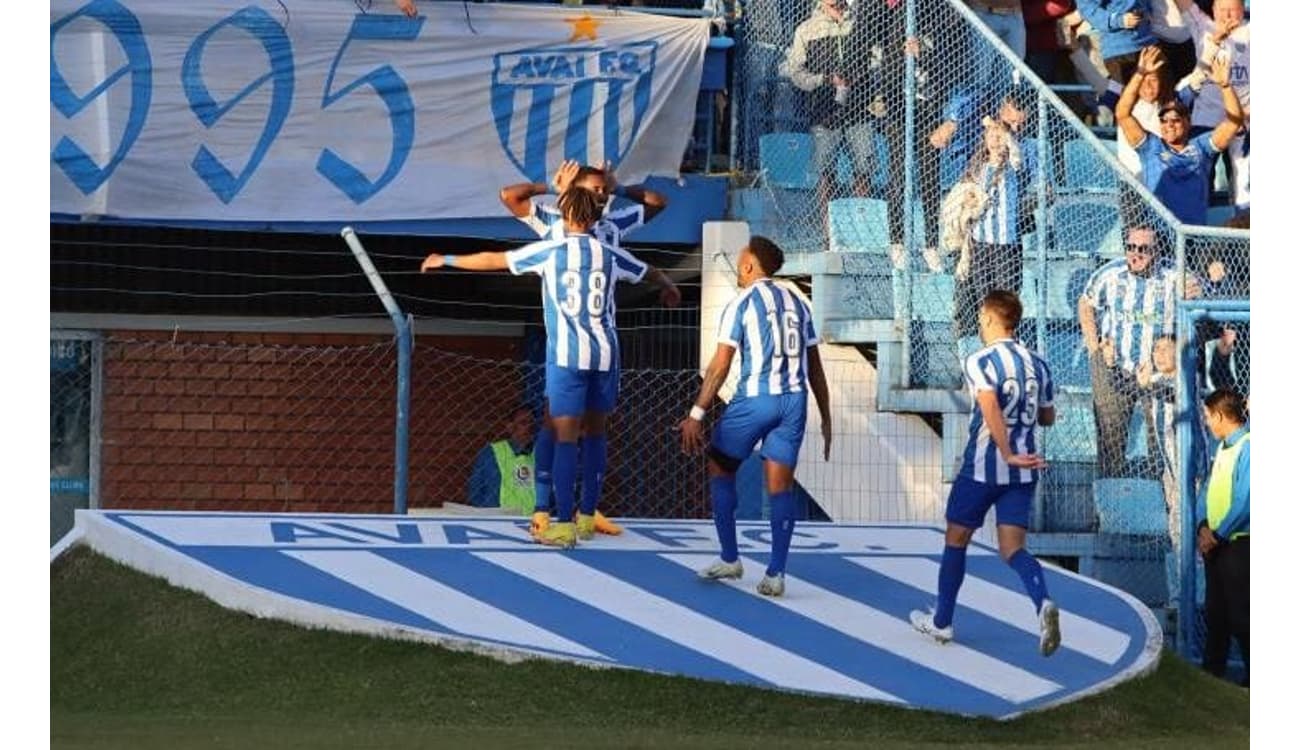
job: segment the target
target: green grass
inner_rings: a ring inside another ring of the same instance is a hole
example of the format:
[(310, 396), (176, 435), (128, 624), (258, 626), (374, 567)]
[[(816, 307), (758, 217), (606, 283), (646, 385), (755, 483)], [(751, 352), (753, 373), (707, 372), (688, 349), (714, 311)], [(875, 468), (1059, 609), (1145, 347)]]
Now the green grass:
[(63, 556), (51, 569), (51, 721), (54, 748), (177, 748), (634, 747), (638, 748), (861, 747), (868, 743), (894, 748), (965, 746), (1137, 747), (1166, 748), (1248, 746), (1249, 736), (1248, 692), (1211, 678), (1169, 654), (1154, 674), (1089, 699), (1008, 722), (969, 719), (826, 698), (817, 698), (623, 670), (600, 670), (538, 660), (509, 665), (484, 657), (423, 644), (304, 629), (225, 610), (204, 599), (79, 548)]

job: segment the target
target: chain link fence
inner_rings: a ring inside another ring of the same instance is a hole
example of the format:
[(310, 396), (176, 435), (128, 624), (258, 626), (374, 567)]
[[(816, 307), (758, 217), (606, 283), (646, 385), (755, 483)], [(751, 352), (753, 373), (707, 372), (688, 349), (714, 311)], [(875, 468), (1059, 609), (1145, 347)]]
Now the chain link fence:
[[(1180, 224), (1119, 158), (1132, 150), (1122, 129), (1090, 128), (1079, 116), (1097, 100), (1073, 97), (1069, 105), (1048, 89), (958, 0), (906, 0), (902, 2), (780, 0), (748, 5), (737, 53), (738, 160), (746, 178), (733, 194), (732, 215), (780, 242), (790, 255), (834, 252), (843, 269), (838, 288), (858, 291), (835, 300), (837, 315), (893, 322), (904, 335), (899, 387), (924, 391), (960, 390), (962, 358), (980, 347), (976, 319), (980, 299), (992, 288), (1017, 290), (1026, 308), (1018, 336), (1045, 355), (1057, 383), (1057, 421), (1042, 440), (1051, 468), (1043, 477), (1035, 526), (1046, 548), (1079, 559), (1091, 574), (1120, 585), (1153, 606), (1174, 605), (1180, 584), (1176, 565), (1182, 504), (1174, 487), (1179, 458), (1169, 439), (1179, 363), (1175, 343), (1176, 302), (1181, 298), (1242, 299), (1249, 297), (1249, 215), (1232, 217), (1230, 230)], [(1215, 199), (1228, 188), (1221, 164), (1205, 194)], [(1212, 207), (1207, 214), (1222, 223), (1233, 209)], [(1089, 38), (1088, 28), (1062, 27), (1063, 35)], [(1148, 139), (1158, 138), (1159, 122), (1145, 122)], [(1110, 114), (1116, 101), (1099, 97)], [(1106, 81), (1093, 80), (1101, 96)]]
[(268, 343), (280, 339), (304, 342), (312, 337), (247, 334), (198, 334), (199, 340), (170, 340), (165, 333), (159, 339), (109, 338), (104, 343), (105, 373), (101, 504), (104, 508), (348, 512), (392, 512), (396, 343), (374, 337), (350, 337), (367, 343), (319, 345)]

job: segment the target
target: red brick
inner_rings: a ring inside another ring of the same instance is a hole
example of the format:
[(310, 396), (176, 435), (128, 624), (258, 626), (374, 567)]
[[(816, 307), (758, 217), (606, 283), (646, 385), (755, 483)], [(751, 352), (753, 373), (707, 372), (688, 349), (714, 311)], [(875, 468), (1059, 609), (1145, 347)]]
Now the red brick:
[(181, 463), (187, 466), (200, 467), (211, 466), (214, 462), (214, 454), (217, 449), (207, 448), (195, 447), (182, 449)]
[(212, 498), (219, 500), (240, 500), (244, 499), (244, 484), (223, 483), (213, 485), (212, 490)]
[(223, 379), (229, 377), (231, 366), (224, 363), (215, 362), (203, 364), (200, 369), (201, 377), (215, 379)]
[(123, 395), (150, 394), (155, 393), (155, 382), (150, 380), (136, 379), (131, 379), (113, 383), (115, 393)]
[(247, 395), (251, 396), (268, 397), (273, 397), (278, 396), (281, 392), (281, 384), (274, 380), (257, 379), (249, 381), (246, 390)]
[(219, 467), (223, 473), (223, 479), (227, 482), (250, 483), (261, 481), (259, 476), (260, 468), (243, 464)]
[(233, 332), (228, 335), (228, 341), (233, 344), (240, 345), (259, 345), (263, 344), (263, 337), (261, 333), (239, 332)]
[(185, 391), (185, 381), (163, 378), (154, 381), (151, 392), (159, 394), (161, 396), (173, 397), (183, 395)]
[(241, 465), (245, 463), (246, 459), (246, 450), (238, 448), (224, 447), (212, 451), (211, 459), (211, 463), (222, 466)]
[(154, 429), (167, 430), (177, 430), (185, 428), (185, 420), (183, 416), (179, 414), (163, 413), (153, 415), (152, 421)]
[(276, 418), (273, 416), (261, 414), (245, 416), (245, 428), (249, 430), (264, 431), (275, 430)]
[(261, 483), (248, 483), (243, 485), (244, 497), (251, 500), (270, 500), (275, 499), (274, 485)]
[(213, 418), (212, 414), (205, 414), (192, 413), (183, 415), (183, 428), (187, 430), (213, 430)]
[(216, 394), (223, 396), (243, 396), (248, 394), (248, 382), (244, 380), (228, 380), (219, 381), (216, 385)]
[(188, 395), (197, 396), (207, 396), (215, 394), (217, 390), (217, 385), (216, 381), (206, 379), (193, 378), (184, 380), (184, 393)]
[(142, 362), (139, 366), (139, 376), (146, 379), (155, 380), (161, 380), (166, 378), (167, 374), (167, 363), (152, 361)]
[(304, 499), (304, 488), (301, 486), (285, 482), (274, 485), (276, 498), (282, 500), (296, 501)]
[(181, 483), (176, 481), (166, 481), (153, 484), (151, 491), (151, 497), (155, 499), (175, 501), (180, 499), (181, 493)]
[(229, 433), (213, 431), (211, 432), (202, 432), (197, 434), (195, 445), (200, 448), (225, 448), (229, 443)]
[(237, 414), (217, 414), (214, 419), (214, 428), (218, 430), (235, 431), (241, 431), (245, 429), (245, 417)]
[(213, 485), (209, 483), (191, 482), (186, 482), (181, 485), (181, 489), (179, 495), (179, 499), (186, 500), (203, 500), (212, 498)]
[(233, 409), (233, 401), (228, 398), (212, 396), (199, 398), (196, 411), (215, 415), (229, 414)]

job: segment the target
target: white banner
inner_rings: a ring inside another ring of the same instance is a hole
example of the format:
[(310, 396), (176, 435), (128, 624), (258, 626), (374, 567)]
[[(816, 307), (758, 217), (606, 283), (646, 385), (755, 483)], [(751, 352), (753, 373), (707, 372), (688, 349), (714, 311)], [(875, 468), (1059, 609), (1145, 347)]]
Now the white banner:
[(53, 0), (51, 8), (51, 212), (156, 219), (223, 221), (368, 221), (501, 216), (497, 193), (506, 183), (546, 180), (564, 157), (595, 165), (611, 160), (622, 183), (639, 182), (650, 174), (676, 176), (689, 140), (709, 30), (709, 21), (558, 6), (420, 2), (420, 17), (406, 18), (385, 0), (363, 13), (346, 0), (291, 0), (245, 3), (216, 0)]

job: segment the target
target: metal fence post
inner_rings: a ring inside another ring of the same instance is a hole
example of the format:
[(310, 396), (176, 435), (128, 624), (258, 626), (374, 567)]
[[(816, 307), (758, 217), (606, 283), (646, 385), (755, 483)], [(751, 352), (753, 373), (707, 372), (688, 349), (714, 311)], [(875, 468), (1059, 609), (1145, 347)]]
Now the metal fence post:
[(410, 375), (413, 344), (413, 326), (410, 317), (403, 314), (352, 228), (348, 226), (341, 229), (341, 235), (351, 250), (380, 300), (394, 325), (398, 347), (394, 466), (394, 514), (404, 515), (407, 511), (407, 490), (409, 474), (409, 461)]

